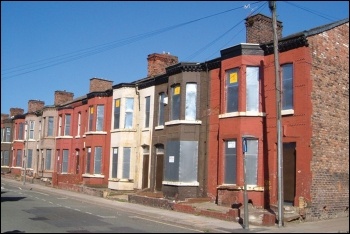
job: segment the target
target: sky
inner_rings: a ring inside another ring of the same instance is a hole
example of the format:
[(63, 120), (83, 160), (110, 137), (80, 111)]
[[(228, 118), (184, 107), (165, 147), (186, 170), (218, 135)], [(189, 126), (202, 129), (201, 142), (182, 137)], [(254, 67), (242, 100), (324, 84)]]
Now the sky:
[[(28, 112), (28, 100), (41, 100), (47, 105), (54, 105), (54, 91), (63, 90), (74, 93), (74, 99), (89, 93), (90, 79), (95, 77), (113, 81), (113, 85), (135, 81), (147, 77), (147, 58), (148, 54), (168, 52), (178, 57), (179, 62), (204, 62), (220, 56), (220, 50), (246, 42), (245, 18), (250, 15), (260, 13), (272, 17), (267, 1), (71, 1), (1, 1), (1, 113), (10, 114), (10, 108), (21, 108)], [(349, 17), (349, 1), (276, 1), (277, 20), (281, 21), (283, 26), (283, 37)]]

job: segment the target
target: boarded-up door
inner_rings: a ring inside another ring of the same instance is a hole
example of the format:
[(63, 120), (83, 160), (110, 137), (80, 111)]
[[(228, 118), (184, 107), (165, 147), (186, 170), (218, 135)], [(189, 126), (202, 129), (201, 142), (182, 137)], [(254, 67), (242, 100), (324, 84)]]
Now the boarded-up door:
[(296, 152), (295, 147), (296, 149), (296, 144), (295, 142), (291, 142), (289, 143), (283, 143), (283, 183), (284, 201), (285, 203), (289, 203), (290, 205), (294, 205), (295, 192), (296, 182)]
[(162, 189), (163, 174), (164, 156), (163, 154), (158, 154), (156, 157), (156, 185), (155, 187), (157, 191), (161, 191)]
[(148, 182), (149, 166), (149, 156), (150, 155), (146, 154), (144, 155), (143, 156), (143, 165), (142, 182), (142, 189), (147, 188), (148, 188)]

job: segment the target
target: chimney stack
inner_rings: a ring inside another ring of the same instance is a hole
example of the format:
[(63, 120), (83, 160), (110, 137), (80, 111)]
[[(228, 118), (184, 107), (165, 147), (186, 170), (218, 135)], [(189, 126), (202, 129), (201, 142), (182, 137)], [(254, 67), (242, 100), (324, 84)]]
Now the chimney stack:
[(24, 114), (24, 109), (18, 108), (10, 108), (10, 116), (12, 117), (13, 116), (20, 115)]
[(152, 77), (167, 73), (165, 68), (178, 63), (178, 57), (176, 56), (170, 55), (170, 53), (168, 52), (163, 52), (163, 54), (154, 53), (149, 55), (148, 56), (147, 61), (148, 59), (148, 72), (147, 77)]
[(28, 103), (28, 113), (32, 113), (39, 110), (43, 108), (45, 103), (43, 101), (37, 100), (29, 100)]
[(55, 106), (60, 105), (66, 102), (71, 101), (73, 100), (74, 94), (72, 92), (68, 92), (64, 90), (65, 91), (55, 91), (54, 98), (54, 104)]
[[(245, 19), (246, 21), (245, 26), (246, 24), (246, 42), (249, 43), (254, 43), (258, 44), (272, 42), (273, 40), (273, 31), (272, 18), (266, 16), (261, 14), (255, 14), (257, 15), (250, 16)], [(277, 35), (278, 39), (282, 39), (282, 30), (283, 26), (281, 21), (277, 21)]]
[(109, 89), (112, 89), (113, 81), (105, 80), (106, 79), (95, 78), (91, 78), (90, 81), (90, 91), (88, 92), (101, 92), (105, 91)]

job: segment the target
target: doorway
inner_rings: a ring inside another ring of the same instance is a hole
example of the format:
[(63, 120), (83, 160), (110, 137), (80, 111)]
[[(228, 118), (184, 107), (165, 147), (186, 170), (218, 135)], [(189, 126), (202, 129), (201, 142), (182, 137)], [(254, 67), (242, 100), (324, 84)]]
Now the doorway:
[(294, 202), (296, 186), (296, 143), (294, 142), (291, 142), (287, 143), (283, 143), (283, 182), (284, 204), (287, 205), (294, 206)]

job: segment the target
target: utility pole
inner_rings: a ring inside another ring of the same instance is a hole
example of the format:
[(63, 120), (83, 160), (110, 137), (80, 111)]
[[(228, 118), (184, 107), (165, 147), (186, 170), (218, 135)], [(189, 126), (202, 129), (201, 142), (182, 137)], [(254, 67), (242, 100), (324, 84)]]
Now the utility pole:
[(23, 162), (24, 164), (24, 174), (23, 185), (27, 184), (26, 183), (26, 177), (27, 163), (28, 147), (29, 131), (29, 126), (27, 120), (25, 123), (27, 133), (26, 131), (26, 135), (25, 148), (25, 153)]
[(278, 227), (283, 227), (283, 204), (284, 200), (283, 195), (283, 160), (282, 145), (281, 122), (281, 108), (282, 110), (281, 95), (282, 90), (281, 83), (279, 72), (280, 68), (279, 64), (278, 41), (277, 31), (276, 8), (276, 1), (269, 1), (269, 7), (272, 13), (273, 34), (274, 36), (273, 40), (274, 44), (274, 58), (275, 72), (276, 94), (276, 118), (277, 124), (276, 122), (277, 134), (277, 163), (278, 171), (277, 175), (278, 181)]

